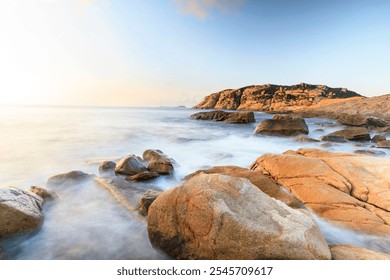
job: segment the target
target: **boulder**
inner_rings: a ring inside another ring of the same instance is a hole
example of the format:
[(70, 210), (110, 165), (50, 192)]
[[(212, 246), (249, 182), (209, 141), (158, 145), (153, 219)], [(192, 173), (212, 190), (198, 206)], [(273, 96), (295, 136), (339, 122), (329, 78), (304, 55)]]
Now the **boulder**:
[(116, 163), (112, 161), (106, 161), (102, 162), (99, 166), (99, 173), (103, 173), (107, 172), (114, 171), (116, 167)]
[(371, 140), (371, 142), (378, 143), (378, 142), (387, 140), (385, 136), (381, 135), (375, 135)]
[(220, 121), (230, 123), (253, 123), (255, 122), (254, 113), (252, 112), (235, 112), (215, 111), (211, 111), (209, 112), (201, 112), (194, 114), (189, 117), (192, 119), (201, 120), (205, 120)]
[(344, 153), (335, 153), (313, 149), (300, 149), (296, 151), (288, 151), (280, 155), (267, 154), (260, 157), (252, 164), (251, 169), (260, 171), (269, 176), (293, 194), (310, 209), (320, 217), (351, 229), (371, 234), (390, 235), (390, 159)]
[(390, 260), (390, 254), (379, 252), (369, 249), (353, 245), (349, 245), (342, 244), (338, 245), (329, 245), (332, 256), (332, 259), (337, 260)]
[(297, 118), (291, 117), (288, 118), (284, 117), (283, 118), (279, 117), (275, 117), (271, 119), (264, 120), (258, 124), (256, 128), (254, 133), (257, 134), (278, 135), (285, 136), (293, 136), (301, 134), (308, 134), (309, 130), (304, 119)]
[(142, 172), (147, 171), (147, 169), (139, 159), (134, 155), (130, 155), (120, 160), (116, 166), (115, 171), (116, 173), (124, 175), (134, 175)]
[(157, 172), (159, 174), (164, 175), (168, 175), (172, 173), (174, 169), (173, 165), (174, 165), (175, 161), (167, 156), (162, 152), (163, 151), (150, 149), (143, 152), (143, 159), (148, 162), (148, 169), (153, 172)]
[(345, 125), (352, 126), (365, 126), (367, 123), (367, 117), (361, 114), (347, 114), (343, 113), (339, 115), (338, 120), (340, 123)]
[(40, 229), (43, 224), (44, 218), (42, 212), (43, 199), (37, 195), (31, 192), (22, 190), (14, 187), (0, 187), (0, 238), (11, 236), (31, 233)]
[(367, 119), (367, 124), (368, 126), (381, 127), (386, 127), (387, 125), (387, 121), (384, 120), (379, 118), (374, 117), (370, 117), (368, 118)]
[(366, 150), (355, 150), (354, 153), (364, 155), (375, 156), (379, 156), (386, 155), (386, 153), (382, 151), (373, 150), (369, 150), (365, 149)]
[(366, 127), (354, 127), (353, 128), (349, 128), (337, 131), (327, 135), (329, 137), (339, 136), (343, 136), (347, 139), (353, 141), (367, 141), (371, 140), (370, 134)]
[(295, 139), (295, 141), (303, 143), (311, 143), (320, 142), (320, 140), (312, 138), (306, 136), (301, 134), (302, 135), (298, 135)]
[(307, 211), (302, 209), (292, 209), (281, 202), (270, 197), (261, 191), (246, 179), (216, 174), (199, 174), (181, 185), (164, 191), (152, 204), (149, 208), (148, 219), (148, 231), (150, 240), (153, 246), (164, 251), (170, 256), (177, 259), (305, 259), (330, 259), (330, 251), (315, 221)]
[(89, 180), (94, 178), (94, 175), (88, 174), (81, 171), (72, 171), (70, 172), (56, 175), (49, 178), (47, 182), (47, 186), (52, 187), (52, 186), (56, 186), (66, 184), (66, 183), (71, 184), (75, 182), (80, 182), (85, 180)]
[(278, 200), (283, 202), (289, 206), (293, 208), (302, 208), (302, 203), (293, 195), (280, 187), (271, 179), (258, 171), (248, 169), (235, 166), (215, 166), (210, 169), (200, 170), (186, 176), (185, 179), (187, 180), (201, 173), (210, 174), (219, 174), (237, 177), (248, 179), (251, 183), (257, 187), (263, 192), (272, 197)]
[(33, 186), (31, 186), (29, 190), (29, 191), (38, 195), (39, 196), (43, 199), (43, 202), (45, 202), (58, 199), (59, 198), (57, 194), (54, 192), (41, 187)]
[(383, 140), (385, 141), (381, 141), (377, 142), (377, 147), (380, 148), (388, 148), (389, 150), (390, 146), (390, 140)]
[(138, 201), (137, 210), (138, 208), (138, 213), (142, 216), (146, 217), (148, 215), (148, 211), (150, 206), (155, 200), (162, 192), (160, 191), (149, 191), (145, 193), (144, 193)]
[(154, 179), (158, 177), (159, 177), (159, 173), (152, 171), (145, 171), (131, 176), (127, 176), (126, 179), (126, 180), (133, 181), (146, 181)]
[(343, 143), (348, 142), (348, 140), (345, 136), (341, 135), (336, 135), (328, 134), (330, 135), (325, 135), (320, 138), (322, 142), (323, 141), (328, 142)]

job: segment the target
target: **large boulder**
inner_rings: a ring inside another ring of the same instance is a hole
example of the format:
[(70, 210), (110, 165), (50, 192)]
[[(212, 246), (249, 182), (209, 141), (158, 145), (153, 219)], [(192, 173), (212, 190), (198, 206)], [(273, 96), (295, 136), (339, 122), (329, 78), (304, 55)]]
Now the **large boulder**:
[(32, 233), (42, 227), (44, 219), (42, 212), (43, 199), (37, 195), (31, 192), (22, 190), (14, 187), (0, 187), (0, 238), (16, 235)]
[(313, 149), (300, 149), (296, 152), (290, 151), (280, 155), (267, 154), (260, 157), (252, 164), (251, 168), (269, 176), (292, 193), (310, 209), (319, 216), (351, 229), (373, 234), (390, 234), (390, 159), (343, 153), (335, 153)]
[(333, 245), (329, 246), (332, 255), (332, 259), (337, 260), (390, 260), (390, 255), (388, 254), (379, 252), (369, 249), (353, 245), (348, 245), (342, 244), (340, 245)]
[(124, 175), (134, 175), (142, 172), (147, 171), (147, 169), (139, 159), (135, 155), (131, 155), (121, 159), (116, 165), (115, 170), (116, 173)]
[(367, 141), (371, 140), (370, 134), (366, 127), (352, 127), (352, 128), (342, 129), (344, 130), (339, 130), (328, 135), (327, 134), (328, 138), (331, 137), (344, 137), (349, 140), (354, 141)]
[(189, 179), (201, 173), (210, 174), (219, 174), (226, 175), (248, 179), (251, 183), (257, 187), (263, 192), (272, 197), (283, 202), (289, 206), (293, 208), (302, 208), (302, 204), (295, 196), (278, 186), (275, 181), (266, 176), (258, 171), (235, 166), (216, 166), (209, 169), (199, 170), (193, 173), (186, 176), (185, 179)]
[(252, 112), (235, 112), (215, 111), (211, 111), (207, 112), (201, 112), (191, 115), (190, 118), (200, 120), (206, 120), (221, 121), (229, 123), (253, 123), (255, 122), (254, 113)]
[(179, 259), (330, 259), (329, 249), (316, 223), (307, 211), (292, 209), (281, 202), (270, 197), (261, 191), (246, 179), (216, 174), (199, 174), (181, 185), (167, 190), (160, 195), (149, 208), (148, 219), (148, 233), (152, 245), (162, 250), (172, 257)]
[(283, 117), (275, 116), (271, 119), (264, 120), (258, 124), (256, 128), (254, 133), (257, 134), (277, 135), (288, 136), (295, 136), (301, 134), (308, 134), (309, 130), (307, 125), (304, 119), (291, 117)]
[(143, 155), (143, 159), (148, 162), (147, 168), (148, 166), (149, 171), (156, 172), (159, 174), (164, 175), (168, 175), (172, 173), (174, 169), (174, 165), (175, 161), (174, 160), (170, 158), (160, 150), (149, 149), (149, 150), (144, 151)]

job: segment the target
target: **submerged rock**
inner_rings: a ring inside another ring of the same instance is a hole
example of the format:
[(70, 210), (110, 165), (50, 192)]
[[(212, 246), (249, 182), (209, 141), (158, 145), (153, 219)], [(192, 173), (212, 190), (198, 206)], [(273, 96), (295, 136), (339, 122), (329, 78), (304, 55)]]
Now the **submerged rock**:
[(367, 128), (361, 127), (352, 127), (354, 128), (349, 128), (337, 131), (326, 136), (331, 137), (337, 136), (336, 137), (340, 136), (339, 137), (345, 136), (344, 137), (347, 139), (353, 141), (367, 141), (371, 140), (370, 134)]
[(150, 206), (155, 200), (162, 192), (160, 191), (149, 191), (145, 193), (144, 193), (138, 201), (137, 210), (138, 208), (138, 213), (142, 216), (146, 217), (148, 215), (148, 211)]
[(281, 117), (279, 116), (275, 116), (271, 119), (264, 120), (258, 124), (256, 128), (254, 133), (257, 134), (278, 135), (285, 136), (293, 136), (301, 134), (308, 134), (309, 130), (307, 125), (304, 119), (296, 118), (289, 116), (285, 116)]
[(156, 178), (159, 177), (159, 173), (152, 171), (146, 171), (130, 176), (126, 177), (126, 180), (133, 181), (148, 181)]
[(254, 113), (252, 112), (235, 112), (215, 111), (211, 111), (209, 112), (201, 112), (194, 114), (189, 117), (192, 119), (203, 120), (207, 120), (220, 121), (230, 123), (253, 123), (255, 122)]
[(45, 202), (58, 199), (59, 198), (58, 195), (54, 192), (41, 187), (33, 186), (31, 186), (29, 190), (29, 191), (34, 193), (41, 197), (43, 200)]
[(116, 167), (116, 163), (112, 161), (105, 161), (101, 163), (99, 167), (99, 173), (103, 173), (107, 172), (114, 171)]
[(335, 153), (312, 149), (300, 149), (296, 152), (288, 151), (280, 155), (267, 154), (260, 157), (253, 163), (251, 169), (260, 171), (270, 176), (278, 183), (292, 193), (310, 209), (319, 216), (354, 230), (375, 234), (390, 234), (390, 159), (365, 156), (343, 153)]
[(383, 140), (385, 141), (381, 141), (377, 142), (377, 147), (380, 148), (386, 148), (390, 149), (390, 140)]
[(48, 179), (47, 186), (51, 187), (53, 186), (62, 185), (66, 183), (69, 184), (86, 180), (94, 179), (94, 175), (88, 174), (81, 171), (71, 171), (71, 172), (60, 174), (53, 176)]
[(359, 154), (365, 155), (378, 156), (386, 155), (386, 153), (382, 151), (371, 150), (367, 150), (367, 149), (365, 150), (355, 150), (354, 153)]
[(321, 141), (329, 142), (342, 143), (348, 142), (348, 140), (345, 136), (341, 135), (334, 135), (330, 134), (321, 137)]
[(371, 140), (371, 142), (378, 143), (378, 142), (387, 140), (385, 136), (381, 135), (375, 135)]
[(22, 190), (14, 187), (0, 187), (0, 238), (11, 236), (31, 233), (40, 229), (43, 224), (44, 218), (42, 212), (43, 199), (37, 195), (31, 192)]
[(347, 245), (341, 244), (343, 245), (333, 245), (329, 246), (332, 255), (332, 259), (337, 260), (390, 260), (390, 254), (379, 252), (369, 249), (353, 245)]
[(150, 240), (153, 246), (162, 250), (172, 257), (178, 259), (330, 259), (330, 251), (316, 223), (307, 211), (293, 209), (265, 194), (246, 179), (216, 174), (199, 174), (183, 184), (165, 191), (153, 202), (149, 209), (148, 218), (148, 231)]
[(168, 175), (172, 173), (174, 169), (173, 165), (174, 165), (175, 161), (162, 152), (163, 151), (150, 149), (143, 152), (143, 159), (148, 162), (148, 167), (149, 171), (156, 172), (159, 174), (164, 175)]
[(124, 175), (134, 175), (142, 172), (147, 171), (147, 169), (139, 159), (134, 155), (130, 155), (120, 160), (116, 166), (115, 171), (116, 173)]

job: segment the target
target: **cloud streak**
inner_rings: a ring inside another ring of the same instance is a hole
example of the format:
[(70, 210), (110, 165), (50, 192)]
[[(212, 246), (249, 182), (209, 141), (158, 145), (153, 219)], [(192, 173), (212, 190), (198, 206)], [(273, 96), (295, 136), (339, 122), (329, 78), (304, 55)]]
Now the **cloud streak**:
[(210, 14), (212, 10), (218, 10), (225, 13), (231, 12), (236, 10), (240, 8), (245, 1), (246, 0), (174, 0), (179, 10), (184, 13), (193, 15), (201, 19), (207, 18)]

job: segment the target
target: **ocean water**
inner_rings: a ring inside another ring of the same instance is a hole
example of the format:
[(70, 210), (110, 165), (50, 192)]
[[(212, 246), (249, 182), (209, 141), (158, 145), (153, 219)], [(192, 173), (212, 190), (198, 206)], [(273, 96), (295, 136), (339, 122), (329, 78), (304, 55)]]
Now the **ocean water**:
[[(320, 143), (299, 143), (291, 137), (255, 136), (253, 132), (258, 122), (272, 116), (262, 113), (255, 113), (256, 124), (231, 124), (188, 119), (190, 115), (199, 111), (190, 109), (168, 108), (113, 108), (57, 107), (0, 107), (0, 175), (0, 186), (12, 186), (27, 189), (31, 186), (45, 186), (47, 179), (54, 175), (74, 170), (80, 170), (87, 173), (98, 174), (98, 165), (105, 160), (117, 160), (129, 154), (141, 155), (145, 149), (160, 149), (178, 163), (173, 176), (162, 177), (152, 182), (163, 190), (179, 184), (184, 176), (197, 170), (217, 165), (234, 165), (247, 167), (258, 157), (266, 153), (281, 153), (289, 149), (294, 150), (303, 147), (324, 149), (334, 151), (352, 152), (359, 148), (351, 144), (337, 144), (327, 147)], [(45, 222), (43, 228), (36, 234), (26, 239), (0, 240), (0, 247), (5, 248), (11, 258), (16, 259), (163, 259), (167, 258), (164, 254), (155, 250), (149, 243), (145, 223), (135, 220), (132, 215), (115, 201), (107, 191), (97, 185), (84, 183), (68, 188), (56, 190), (61, 199), (53, 203), (45, 204)], [(337, 227), (318, 219), (321, 228), (330, 243), (353, 243), (374, 248), (383, 251), (388, 250), (390, 241), (384, 238), (379, 239), (373, 236), (361, 235)], [(321, 119), (306, 119), (310, 132), (309, 137), (316, 138), (341, 128), (334, 121)]]

